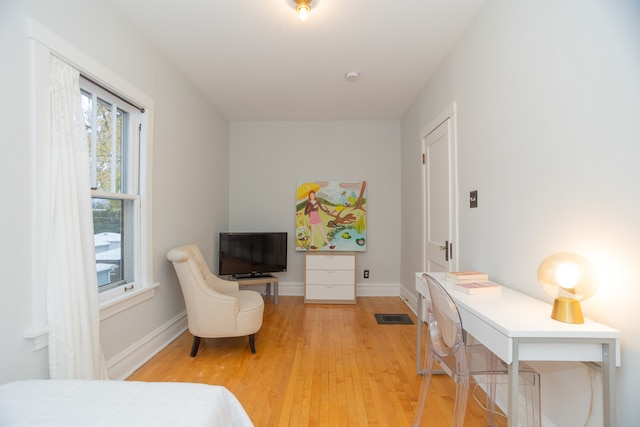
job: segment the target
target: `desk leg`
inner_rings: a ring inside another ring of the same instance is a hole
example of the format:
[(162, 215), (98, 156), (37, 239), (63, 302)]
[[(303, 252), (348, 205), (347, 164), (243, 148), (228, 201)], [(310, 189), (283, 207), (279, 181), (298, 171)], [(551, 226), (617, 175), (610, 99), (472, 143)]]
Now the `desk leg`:
[(604, 427), (616, 427), (617, 423), (615, 408), (612, 408), (612, 404), (615, 404), (615, 392), (616, 388), (615, 381), (615, 370), (617, 357), (616, 352), (615, 341), (613, 341), (602, 343), (602, 367), (601, 371), (603, 386), (603, 407)]
[(277, 280), (275, 283), (274, 281), (274, 304), (278, 304), (278, 288), (279, 284)]
[(508, 365), (508, 375), (509, 379), (508, 388), (508, 427), (518, 427), (518, 391), (519, 369), (519, 356), (518, 352), (519, 348), (519, 340), (515, 337), (512, 342), (512, 363)]
[(417, 373), (420, 375), (424, 374), (421, 369), (421, 349), (422, 335), (421, 331), (422, 323), (422, 310), (423, 296), (418, 292), (417, 313), (417, 334), (416, 367)]

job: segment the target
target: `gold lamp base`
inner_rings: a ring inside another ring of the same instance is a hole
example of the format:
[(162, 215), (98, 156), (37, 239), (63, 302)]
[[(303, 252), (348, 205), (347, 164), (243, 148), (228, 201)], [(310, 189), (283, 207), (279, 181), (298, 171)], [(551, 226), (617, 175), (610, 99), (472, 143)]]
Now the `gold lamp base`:
[(557, 297), (554, 302), (551, 317), (552, 318), (562, 322), (574, 324), (580, 324), (584, 323), (584, 319), (582, 313), (580, 304), (577, 300), (565, 297)]

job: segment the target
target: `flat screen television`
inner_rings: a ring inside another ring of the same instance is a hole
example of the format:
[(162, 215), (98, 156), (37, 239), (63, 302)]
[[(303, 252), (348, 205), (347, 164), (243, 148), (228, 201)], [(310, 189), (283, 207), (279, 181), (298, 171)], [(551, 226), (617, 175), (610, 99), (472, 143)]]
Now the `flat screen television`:
[(245, 278), (265, 276), (275, 272), (282, 272), (287, 270), (287, 232), (221, 232), (219, 238), (219, 275), (228, 275), (238, 278)]

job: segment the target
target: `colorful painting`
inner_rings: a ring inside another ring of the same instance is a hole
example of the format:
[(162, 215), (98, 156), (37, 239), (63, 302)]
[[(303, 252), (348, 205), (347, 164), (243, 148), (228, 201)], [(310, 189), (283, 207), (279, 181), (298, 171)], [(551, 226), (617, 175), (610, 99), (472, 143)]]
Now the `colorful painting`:
[(296, 194), (296, 219), (295, 242), (296, 251), (366, 251), (366, 182), (316, 181), (298, 182)]

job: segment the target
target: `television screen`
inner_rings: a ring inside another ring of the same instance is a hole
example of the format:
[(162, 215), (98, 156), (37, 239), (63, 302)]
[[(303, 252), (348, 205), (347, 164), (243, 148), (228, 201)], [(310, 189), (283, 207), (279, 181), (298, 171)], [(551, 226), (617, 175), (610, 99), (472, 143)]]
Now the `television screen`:
[(219, 275), (230, 275), (237, 278), (256, 277), (266, 275), (270, 273), (287, 271), (287, 232), (221, 232), (219, 240)]

